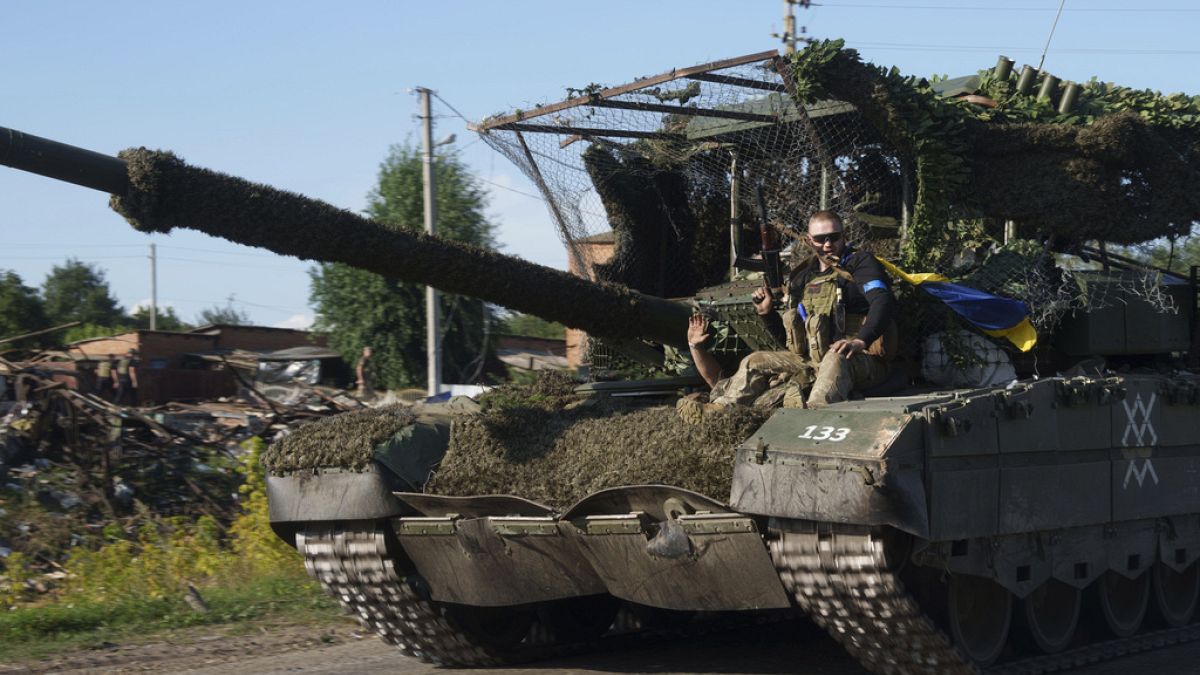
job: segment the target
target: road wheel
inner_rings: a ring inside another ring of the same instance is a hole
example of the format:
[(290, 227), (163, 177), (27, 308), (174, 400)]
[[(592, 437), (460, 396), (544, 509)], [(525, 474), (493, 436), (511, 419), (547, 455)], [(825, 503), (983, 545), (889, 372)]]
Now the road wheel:
[(1081, 612), (1082, 594), (1080, 590), (1056, 579), (1050, 579), (1036, 589), (1022, 601), (1020, 613), (1023, 637), (1040, 651), (1044, 653), (1055, 653), (1063, 650), (1071, 643), (1078, 625)]
[(956, 646), (973, 661), (982, 666), (990, 665), (999, 657), (1007, 642), (1011, 622), (1012, 595), (1005, 589), (990, 579), (966, 575), (956, 575), (951, 580), (947, 597), (947, 621)]
[(1137, 633), (1147, 613), (1151, 594), (1151, 575), (1144, 573), (1133, 579), (1128, 578), (1110, 570), (1096, 580), (1090, 590), (1094, 599), (1092, 606), (1096, 608), (1097, 623), (1111, 635), (1120, 638), (1129, 637)]
[(1200, 592), (1200, 563), (1193, 563), (1181, 573), (1159, 562), (1153, 569), (1153, 594), (1158, 615), (1169, 627), (1179, 627), (1187, 624), (1195, 613)]

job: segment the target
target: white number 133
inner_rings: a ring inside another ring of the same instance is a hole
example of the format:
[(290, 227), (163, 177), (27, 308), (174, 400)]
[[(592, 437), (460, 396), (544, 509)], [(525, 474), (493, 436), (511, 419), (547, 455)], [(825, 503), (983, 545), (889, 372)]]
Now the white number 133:
[(827, 440), (831, 442), (839, 442), (844, 440), (849, 434), (851, 430), (848, 428), (835, 428), (831, 426), (827, 426), (809, 425), (805, 430), (798, 438), (819, 441)]

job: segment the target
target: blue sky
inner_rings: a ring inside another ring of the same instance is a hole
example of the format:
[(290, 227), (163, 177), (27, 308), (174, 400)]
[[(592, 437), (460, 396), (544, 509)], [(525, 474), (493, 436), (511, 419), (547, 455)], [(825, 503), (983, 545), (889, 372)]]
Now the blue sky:
[[(130, 145), (169, 149), (193, 163), (313, 196), (352, 210), (361, 210), (390, 144), (418, 141), (417, 99), (408, 89), (427, 85), (470, 120), (561, 99), (570, 85), (618, 84), (663, 70), (775, 48), (783, 14), (781, 0), (423, 2), (258, 2), (40, 1), (6, 0), (0, 54), (0, 125), (112, 154)], [(151, 236), (137, 233), (108, 208), (100, 193), (0, 167), (0, 269), (14, 269), (30, 285), (39, 285), (52, 265), (72, 256), (101, 266), (126, 309), (149, 299), (148, 243), (159, 245), (159, 301), (190, 321), (202, 308), (233, 301), (262, 325), (304, 326), (309, 319), (307, 263), (190, 232)], [(914, 74), (967, 74), (991, 66), (1000, 53), (1036, 65), (1059, 5), (1058, 0), (977, 1), (929, 0), (824, 0), (797, 17), (813, 37), (844, 38), (868, 60)], [(1199, 5), (1181, 0), (1068, 0), (1046, 58), (1046, 69), (1065, 80), (1101, 79), (1168, 92), (1200, 93)], [(505, 251), (543, 264), (565, 267), (565, 257), (543, 205), (514, 167), (467, 131), (463, 121), (437, 101), (437, 137), (456, 132), (455, 149), (490, 189), (490, 212)]]

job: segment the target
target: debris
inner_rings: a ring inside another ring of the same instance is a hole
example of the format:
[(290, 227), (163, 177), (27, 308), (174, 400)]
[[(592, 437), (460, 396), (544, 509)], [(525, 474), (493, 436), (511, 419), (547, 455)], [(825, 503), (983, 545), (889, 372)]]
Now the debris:
[(207, 604), (195, 586), (189, 583), (187, 586), (187, 591), (184, 597), (185, 601), (192, 609), (198, 613), (208, 613), (210, 610)]
[(240, 507), (235, 495), (242, 479), (237, 467), (243, 442), (252, 437), (285, 434), (291, 428), (339, 412), (361, 408), (361, 403), (334, 390), (299, 381), (289, 387), (291, 402), (269, 401), (246, 391), (244, 397), (188, 404), (174, 403), (150, 407), (119, 406), (93, 394), (72, 389), (61, 381), (61, 372), (41, 361), (13, 362), (0, 358), (0, 506), (0, 559), (18, 552), (33, 562), (34, 572), (43, 572), (63, 560), (72, 546), (89, 546), (118, 532), (132, 533), (149, 516), (211, 517), (218, 523), (229, 522)]

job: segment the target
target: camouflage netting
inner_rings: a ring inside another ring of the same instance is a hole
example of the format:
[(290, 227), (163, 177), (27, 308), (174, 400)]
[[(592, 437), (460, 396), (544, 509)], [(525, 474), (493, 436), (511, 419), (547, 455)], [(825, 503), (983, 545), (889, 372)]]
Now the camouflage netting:
[(1090, 126), (1024, 123), (981, 126), (971, 139), (972, 199), (979, 203), (979, 208), (1000, 218), (1016, 220), (1069, 240), (1097, 239), (1124, 244), (1137, 243), (1158, 237), (1187, 234), (1193, 221), (1200, 218), (1200, 154), (1179, 141), (1197, 143), (1200, 139), (1172, 138), (1183, 134), (1161, 131), (1134, 112), (1128, 110), (1102, 117)]
[[(673, 406), (648, 406), (624, 399), (590, 398), (574, 394), (576, 383), (561, 372), (543, 371), (533, 383), (500, 386), (479, 398), (482, 412), (454, 417), (448, 451), (425, 489), (429, 493), (450, 495), (513, 494), (563, 509), (595, 490), (630, 484), (668, 484), (694, 490), (724, 502), (729, 496), (734, 449), (765, 421), (770, 411), (737, 406), (708, 414), (700, 425), (684, 424)], [(271, 446), (263, 457), (265, 466), (274, 473), (333, 468), (360, 472), (371, 465), (376, 449), (417, 419), (408, 407), (394, 406), (346, 413), (304, 425)]]
[(127, 194), (112, 197), (112, 207), (142, 231), (168, 232), (175, 227), (183, 227), (304, 259), (343, 263), (405, 281), (433, 285), (443, 291), (475, 297), (602, 335), (627, 338), (645, 333), (666, 341), (683, 342), (678, 328), (689, 314), (687, 307), (638, 294), (621, 285), (590, 283), (575, 276), (492, 251), (415, 232), (391, 228), (317, 200), (188, 165), (170, 153), (135, 148), (120, 153), (128, 165), (132, 188)]
[(513, 494), (563, 510), (588, 494), (604, 488), (634, 484), (667, 484), (700, 492), (722, 503), (729, 500), (735, 447), (764, 422), (770, 411), (741, 407), (735, 407), (707, 415), (701, 425), (683, 424), (673, 407), (638, 408), (608, 401), (596, 401), (570, 409), (550, 411), (539, 406), (488, 413), (455, 421), (449, 451), (426, 488), (429, 493), (453, 495), (486, 494)]
[(690, 296), (703, 286), (719, 283), (728, 270), (729, 186), (726, 180), (713, 181), (702, 169), (702, 163), (698, 157), (677, 167), (653, 165), (637, 148), (596, 142), (583, 153), (583, 162), (621, 244), (610, 261), (595, 265), (597, 277), (623, 284), (640, 291), (664, 297)]
[(579, 383), (567, 372), (553, 370), (536, 371), (534, 378), (528, 382), (510, 382), (494, 388), (482, 394), (478, 399), (481, 409), (491, 412), (499, 412), (510, 409), (541, 409), (548, 412), (562, 409), (572, 403), (583, 399), (574, 392)]
[(415, 417), (407, 406), (395, 405), (379, 408), (354, 411), (320, 419), (297, 428), (283, 438), (269, 446), (262, 456), (264, 464), (273, 474), (332, 467), (361, 472), (370, 466), (375, 448), (415, 421)]
[(1038, 99), (1036, 86), (1026, 94), (1016, 93), (1016, 74), (998, 79), (986, 70), (974, 82), (974, 93), (991, 97), (995, 107), (974, 104), (963, 98), (942, 96), (931, 82), (865, 63), (839, 40), (817, 43), (796, 55), (793, 63), (798, 97), (803, 101), (832, 97), (854, 104), (889, 143), (913, 161), (916, 167), (915, 212), (905, 252), (909, 262), (926, 261), (955, 240), (956, 220), (979, 218), (1017, 221), (1026, 237), (1039, 233), (1075, 241), (1094, 239), (1127, 244), (1186, 233), (1200, 216), (1200, 98), (1133, 90), (1095, 81), (1085, 84), (1073, 109), (1059, 113), (1053, 100)]

